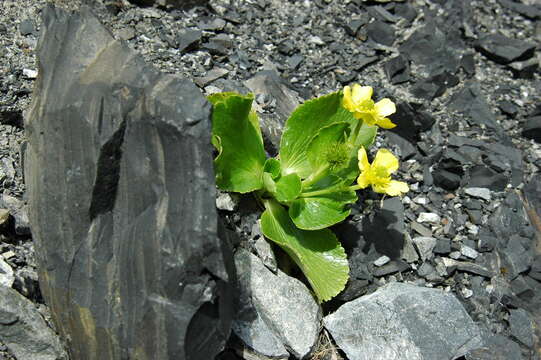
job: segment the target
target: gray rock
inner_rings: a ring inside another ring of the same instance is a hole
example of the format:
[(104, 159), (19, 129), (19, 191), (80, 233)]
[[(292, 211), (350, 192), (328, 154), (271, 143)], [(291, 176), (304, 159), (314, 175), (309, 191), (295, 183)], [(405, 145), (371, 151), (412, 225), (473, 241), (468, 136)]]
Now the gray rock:
[(431, 213), (421, 212), (416, 222), (423, 223), (439, 224), (441, 220), (441, 218), (438, 214), (434, 213)]
[(425, 288), (403, 283), (390, 283), (372, 294), (364, 296), (342, 306), (334, 313), (324, 318), (324, 324), (340, 347), (350, 359), (363, 360), (379, 360), (402, 359), (406, 360), (437, 359), (455, 359), (483, 345), (479, 330), (455, 296), (437, 289)]
[(0, 341), (5, 344), (12, 353), (19, 359), (46, 360), (67, 360), (68, 356), (59, 338), (52, 329), (48, 327), (41, 315), (37, 310), (35, 305), (14, 290), (4, 286), (0, 286)]
[(487, 188), (471, 187), (469, 188), (464, 189), (464, 192), (468, 195), (476, 198), (480, 198), (489, 201), (491, 200), (491, 194), (490, 189)]
[(419, 253), (421, 259), (424, 261), (433, 257), (433, 251), (436, 245), (437, 241), (435, 238), (429, 237), (416, 237), (412, 239)]
[(388, 256), (384, 255), (380, 257), (373, 262), (374, 265), (380, 267), (378, 266), (382, 266), (386, 264), (391, 260)]
[(515, 310), (510, 310), (509, 322), (511, 335), (521, 342), (523, 344), (531, 348), (534, 344), (534, 339), (533, 324), (532, 320), (527, 312), (523, 309), (517, 309)]
[(296, 92), (287, 87), (284, 81), (275, 70), (265, 70), (260, 72), (245, 82), (245, 86), (251, 90), (254, 94), (258, 95), (262, 94), (276, 100), (276, 108), (273, 115), (263, 114), (259, 115), (263, 134), (274, 148), (278, 151), (283, 126), (286, 120), (297, 106), (300, 104), (300, 99)]
[(460, 250), (461, 254), (465, 256), (466, 257), (473, 259), (477, 258), (477, 257), (479, 254), (476, 250), (470, 247), (465, 245), (461, 245)]
[(210, 136), (210, 105), (194, 84), (181, 78), (163, 74), (143, 62), (142, 57), (122, 42), (115, 39), (86, 7), (79, 13), (69, 14), (50, 5), (43, 12), (43, 25), (38, 47), (39, 75), (25, 127), (28, 144), (25, 167), (29, 212), (35, 243), (41, 289), (61, 335), (70, 339), (70, 353), (74, 359), (94, 358), (99, 359), (116, 358), (206, 360), (213, 358), (222, 348), (229, 335), (233, 314), (232, 291), (226, 266), (234, 271), (232, 256), (227, 254), (226, 242), (218, 240), (218, 220), (215, 205), (215, 189)]
[(15, 230), (16, 234), (21, 235), (30, 235), (30, 227), (28, 215), (27, 211), (27, 207), (22, 200), (12, 196), (4, 194), (0, 195), (0, 207), (3, 208), (8, 209), (10, 214), (14, 219), (15, 226)]
[(13, 284), (15, 279), (14, 272), (11, 266), (4, 260), (3, 256), (0, 256), (0, 286), (8, 287), (8, 288), (12, 287)]
[(238, 199), (233, 195), (229, 193), (225, 192), (220, 192), (217, 197), (216, 200), (216, 207), (220, 210), (233, 211), (235, 210), (238, 204)]
[(245, 250), (239, 250), (235, 256), (235, 264), (239, 275), (240, 299), (239, 311), (233, 325), (233, 330), (249, 347), (266, 356), (276, 357), (287, 356), (286, 347), (296, 358), (303, 358), (309, 354), (315, 345), (319, 334), (320, 311), (316, 302), (305, 285), (298, 280), (288, 276), (279, 270), (276, 275), (266, 268), (259, 258)]

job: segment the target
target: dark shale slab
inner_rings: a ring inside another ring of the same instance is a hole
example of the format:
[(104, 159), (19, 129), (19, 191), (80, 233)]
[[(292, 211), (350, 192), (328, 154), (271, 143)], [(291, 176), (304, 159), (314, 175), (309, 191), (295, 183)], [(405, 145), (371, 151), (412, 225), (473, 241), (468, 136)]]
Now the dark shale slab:
[(30, 220), (36, 248), (41, 288), (59, 332), (67, 340), (72, 359), (211, 359), (220, 351), (229, 335), (232, 316), (232, 296), (226, 264), (232, 265), (232, 258), (218, 239), (218, 222), (215, 207), (215, 191), (210, 138), (210, 106), (195, 85), (189, 81), (161, 73), (144, 63), (141, 56), (114, 38), (87, 8), (72, 15), (49, 5), (44, 11), (38, 48), (39, 74), (25, 128), (28, 141), (25, 168)]

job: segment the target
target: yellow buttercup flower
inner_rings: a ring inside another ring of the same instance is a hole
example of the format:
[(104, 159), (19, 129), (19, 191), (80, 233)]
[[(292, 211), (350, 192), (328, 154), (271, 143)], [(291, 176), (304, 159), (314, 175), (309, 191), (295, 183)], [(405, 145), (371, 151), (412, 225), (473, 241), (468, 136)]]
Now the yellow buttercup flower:
[(375, 103), (372, 99), (373, 89), (369, 86), (360, 86), (359, 84), (355, 84), (351, 87), (346, 85), (343, 90), (343, 106), (354, 115), (356, 119), (361, 119), (369, 125), (376, 125), (382, 128), (388, 129), (395, 128), (396, 124), (386, 117), (396, 112), (396, 106), (390, 99), (385, 98)]
[(359, 187), (363, 189), (371, 185), (373, 190), (378, 193), (383, 193), (392, 196), (400, 195), (409, 191), (408, 185), (404, 182), (391, 180), (391, 174), (397, 170), (399, 166), (398, 160), (388, 149), (379, 149), (371, 165), (368, 161), (367, 154), (365, 148), (361, 147), (358, 152), (359, 168), (361, 172), (357, 180)]

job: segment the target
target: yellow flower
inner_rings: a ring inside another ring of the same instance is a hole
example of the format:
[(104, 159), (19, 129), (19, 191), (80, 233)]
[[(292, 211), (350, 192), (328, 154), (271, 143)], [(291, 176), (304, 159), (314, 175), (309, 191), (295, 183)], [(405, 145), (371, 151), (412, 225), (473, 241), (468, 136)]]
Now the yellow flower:
[(348, 111), (352, 112), (355, 117), (362, 120), (369, 125), (376, 125), (382, 128), (388, 129), (395, 128), (396, 124), (386, 117), (396, 112), (396, 106), (390, 99), (384, 98), (376, 103), (371, 99), (373, 92), (372, 86), (361, 86), (358, 84), (354, 84), (352, 88), (349, 86), (345, 86), (343, 90), (343, 105)]
[(384, 193), (391, 196), (396, 196), (409, 191), (408, 185), (404, 182), (391, 180), (391, 174), (397, 170), (399, 166), (398, 160), (388, 149), (379, 149), (371, 165), (368, 161), (367, 154), (365, 148), (361, 147), (358, 152), (359, 168), (361, 172), (357, 180), (359, 187), (363, 189), (371, 185), (373, 190), (378, 193)]

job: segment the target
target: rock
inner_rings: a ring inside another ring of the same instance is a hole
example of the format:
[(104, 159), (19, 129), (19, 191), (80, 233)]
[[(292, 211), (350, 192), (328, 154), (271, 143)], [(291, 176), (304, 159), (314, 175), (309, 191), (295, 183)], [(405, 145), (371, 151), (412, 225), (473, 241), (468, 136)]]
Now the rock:
[(494, 129), (499, 128), (494, 114), (481, 92), (480, 83), (473, 81), (466, 83), (463, 89), (452, 96), (449, 102), (451, 109), (461, 112), (470, 124), (484, 125), (489, 128)]
[(466, 245), (464, 245), (462, 244), (460, 248), (460, 253), (464, 256), (471, 259), (476, 259), (479, 254), (476, 250)]
[(245, 82), (246, 87), (255, 94), (269, 96), (276, 101), (276, 109), (272, 115), (260, 114), (260, 121), (263, 135), (266, 139), (266, 145), (271, 145), (276, 152), (278, 151), (283, 126), (286, 120), (299, 104), (300, 100), (299, 96), (285, 84), (285, 82), (276, 71), (269, 70), (265, 70), (260, 72)]
[(203, 49), (208, 50), (209, 54), (220, 56), (224, 56), (229, 55), (230, 49), (234, 46), (233, 41), (229, 35), (221, 33), (211, 38), (205, 43), (202, 46)]
[(438, 74), (426, 79), (419, 81), (413, 86), (411, 90), (412, 94), (417, 97), (425, 99), (430, 101), (444, 94), (447, 89), (456, 86), (458, 83), (458, 77), (455, 76), (446, 71), (442, 73)]
[(371, 294), (357, 299), (342, 306), (334, 313), (324, 317), (324, 325), (349, 359), (363, 360), (414, 359), (456, 359), (483, 345), (479, 330), (455, 296), (437, 289), (425, 288), (403, 283), (390, 283)]
[(508, 0), (497, 0), (502, 6), (520, 14), (530, 19), (537, 19), (541, 18), (541, 9), (537, 7), (519, 2)]
[(527, 60), (523, 61), (516, 61), (508, 64), (508, 68), (510, 68), (514, 75), (514, 76), (518, 78), (533, 79), (535, 72), (538, 70), (541, 57), (533, 57)]
[(199, 21), (197, 25), (200, 30), (211, 31), (222, 31), (226, 24), (226, 21), (220, 18), (211, 18), (209, 19), (203, 19)]
[(504, 65), (519, 60), (526, 60), (533, 56), (535, 49), (535, 44), (516, 39), (511, 39), (500, 34), (481, 35), (476, 45), (477, 49), (490, 59), (496, 62)]
[(425, 223), (438, 224), (441, 222), (441, 218), (438, 214), (434, 213), (431, 213), (421, 212), (417, 218), (417, 222), (421, 223)]
[(523, 309), (515, 309), (510, 311), (509, 322), (511, 335), (521, 342), (523, 344), (530, 348), (532, 348), (534, 344), (533, 322), (528, 313)]
[(19, 25), (19, 30), (22, 36), (23, 35), (24, 36), (34, 34), (35, 30), (36, 31), (34, 23), (32, 20), (33, 19), (24, 19)]
[(518, 344), (506, 337), (501, 335), (483, 334), (483, 339), (485, 344), (484, 347), (470, 351), (465, 355), (466, 360), (520, 360), (524, 359), (522, 356), (522, 352), (520, 347)]
[(118, 35), (120, 39), (125, 40), (129, 40), (133, 39), (136, 35), (135, 30), (132, 28), (134, 27), (126, 27), (119, 30)]
[(38, 75), (38, 73), (36, 70), (30, 69), (25, 69), (27, 68), (23, 69), (23, 76), (24, 76), (28, 79), (36, 79)]
[(38, 47), (39, 75), (25, 129), (28, 140), (25, 169), (29, 211), (43, 296), (49, 305), (58, 331), (63, 337), (68, 338), (72, 358), (120, 358), (209, 360), (220, 352), (229, 336), (233, 313), (233, 298), (230, 277), (234, 277), (233, 257), (228, 253), (227, 242), (219, 239), (218, 220), (215, 204), (215, 190), (210, 125), (211, 106), (193, 83), (181, 78), (160, 73), (143, 62), (142, 57), (122, 42), (116, 40), (85, 6), (80, 13), (67, 13), (50, 5), (43, 12), (43, 25)]
[(409, 63), (407, 59), (400, 55), (393, 58), (386, 62), (384, 65), (385, 72), (388, 80), (393, 84), (397, 84), (405, 82), (410, 79), (410, 72)]
[(396, 38), (394, 29), (388, 24), (382, 21), (377, 20), (367, 25), (367, 34), (369, 39), (378, 44), (388, 46), (392, 46)]
[(373, 262), (374, 265), (379, 267), (384, 265), (388, 263), (390, 260), (390, 258), (388, 256), (384, 255), (380, 257)]
[(452, 191), (457, 189), (460, 185), (461, 181), (461, 177), (457, 174), (444, 169), (438, 168), (432, 174), (434, 180), (434, 184), (444, 189)]
[(8, 222), (10, 217), (10, 213), (8, 209), (1, 209), (0, 207), (0, 227), (5, 227)]
[(68, 354), (66, 353), (60, 340), (53, 330), (48, 327), (45, 321), (37, 310), (35, 305), (14, 290), (4, 286), (0, 286), (0, 339), (17, 359), (48, 360), (68, 360)]
[(215, 68), (211, 70), (204, 76), (200, 77), (195, 77), (194, 80), (195, 83), (202, 88), (218, 79), (219, 79), (227, 75), (229, 72), (228, 70), (221, 68)]
[(499, 173), (486, 166), (482, 165), (477, 165), (469, 168), (469, 179), (467, 183), (468, 188), (484, 188), (488, 190), (497, 191), (503, 191), (506, 187), (509, 181), (507, 176), (501, 173)]
[[(490, 278), (495, 275), (488, 269), (481, 265), (474, 263), (462, 261), (458, 261), (450, 258), (442, 257), (443, 264), (444, 264), (447, 270), (448, 274), (452, 274), (456, 270), (467, 272), (478, 275), (483, 276), (487, 278)], [(458, 254), (460, 255), (460, 251)]]
[(413, 6), (411, 4), (407, 3), (402, 3), (400, 4), (396, 4), (394, 10), (395, 15), (396, 15), (403, 18), (408, 22), (412, 22), (417, 16), (417, 12)]
[(484, 188), (475, 187), (471, 187), (469, 188), (465, 188), (464, 191), (467, 195), (477, 198), (480, 198), (489, 201), (491, 200), (491, 194), (490, 189)]
[(15, 279), (14, 272), (11, 266), (5, 261), (3, 256), (0, 256), (0, 286), (8, 287), (8, 288), (12, 287), (13, 284)]
[(309, 290), (298, 280), (288, 276), (278, 269), (276, 275), (266, 268), (259, 258), (245, 250), (239, 250), (235, 256), (235, 262), (239, 279), (240, 302), (239, 311), (234, 322), (233, 329), (235, 333), (247, 345), (254, 350), (266, 356), (273, 357), (287, 356), (286, 347), (296, 358), (303, 358), (309, 354), (315, 345), (318, 337), (320, 316), (319, 308)]
[(536, 141), (537, 143), (541, 143), (541, 116), (536, 116), (538, 117), (533, 117), (526, 120), (522, 127), (522, 135), (527, 138)]
[(457, 71), (460, 61), (457, 51), (454, 51), (445, 34), (432, 21), (423, 27), (417, 30), (400, 46), (399, 51), (414, 62), (420, 65), (424, 65), (427, 69), (429, 74), (432, 75), (446, 71), (452, 74)]
[(406, 262), (400, 259), (397, 260), (393, 260), (379, 267), (375, 268), (372, 272), (375, 277), (380, 277), (392, 274), (399, 272), (403, 272), (408, 270), (412, 267)]
[(185, 30), (177, 34), (176, 39), (178, 46), (178, 50), (182, 53), (188, 52), (192, 50), (197, 47), (201, 40), (202, 36), (202, 32), (199, 30)]
[(0, 208), (8, 209), (10, 214), (14, 218), (15, 233), (18, 235), (26, 236), (30, 235), (30, 227), (28, 215), (27, 211), (27, 207), (22, 200), (6, 194), (2, 194), (0, 197)]
[(419, 253), (421, 260), (424, 261), (433, 257), (433, 251), (435, 247), (437, 242), (435, 238), (429, 237), (416, 237), (412, 239)]
[(238, 202), (238, 200), (233, 194), (225, 192), (220, 192), (217, 198), (216, 199), (216, 207), (220, 210), (233, 211), (237, 208)]
[(404, 221), (404, 207), (398, 196), (393, 198), (385, 199), (382, 207), (373, 211), (370, 215), (363, 218), (362, 223), (362, 233), (368, 244), (374, 244), (375, 249), (379, 254), (386, 255), (391, 259), (396, 259), (400, 258), (400, 249), (403, 249), (405, 228)]

